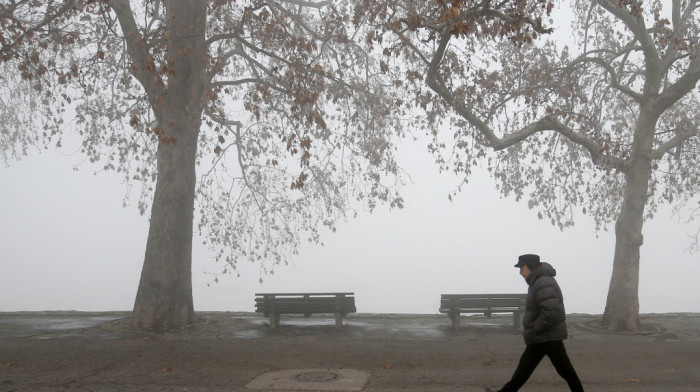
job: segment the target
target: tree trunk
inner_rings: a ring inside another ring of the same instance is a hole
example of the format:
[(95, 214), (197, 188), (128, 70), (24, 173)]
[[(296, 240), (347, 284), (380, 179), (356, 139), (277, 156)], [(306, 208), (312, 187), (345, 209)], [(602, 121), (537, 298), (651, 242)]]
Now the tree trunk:
[(196, 180), (195, 171), (196, 140), (186, 141), (178, 137), (175, 145), (160, 142), (158, 154), (158, 176), (152, 208), (149, 232), (144, 263), (131, 320), (132, 327), (143, 329), (162, 331), (189, 324), (194, 318), (191, 276), (193, 218), (194, 197)]
[[(641, 184), (634, 184), (628, 179), (625, 189), (625, 196), (621, 212), (617, 219), (615, 227), (616, 239), (612, 276), (610, 282), (605, 311), (603, 317), (603, 323), (608, 329), (619, 331), (636, 330), (640, 329), (638, 290), (639, 274), (640, 248), (643, 242), (642, 228), (644, 208), (644, 204), (639, 203), (640, 196), (639, 191)], [(642, 195), (646, 195), (646, 190), (644, 186)]]
[(648, 187), (652, 172), (651, 165), (652, 142), (657, 118), (650, 118), (642, 108), (642, 114), (638, 120), (629, 165), (625, 171), (625, 177), (626, 181), (621, 209), (615, 225), (616, 242), (612, 273), (603, 320), (603, 324), (610, 330), (621, 331), (637, 331), (640, 327), (638, 290), (639, 279), (640, 249), (643, 243), (643, 236), (642, 231), (644, 219), (644, 211), (648, 196)]
[(196, 181), (196, 158), (205, 84), (203, 64), (207, 64), (204, 40), (205, 12), (206, 2), (179, 0), (171, 0), (167, 5), (168, 34), (172, 38), (168, 43), (166, 59), (173, 69), (169, 76), (167, 90), (162, 98), (163, 105), (153, 108), (162, 131), (157, 154), (157, 181), (152, 207), (149, 232), (143, 268), (131, 320), (131, 327), (160, 331), (187, 325), (194, 320), (191, 272), (194, 201)]

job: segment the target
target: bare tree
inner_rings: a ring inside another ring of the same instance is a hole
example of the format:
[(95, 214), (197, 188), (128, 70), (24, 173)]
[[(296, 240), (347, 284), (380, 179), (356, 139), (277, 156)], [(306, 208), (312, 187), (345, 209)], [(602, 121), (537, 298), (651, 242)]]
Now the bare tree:
[[(697, 169), (699, 111), (697, 84), (700, 77), (700, 32), (697, 1), (671, 1), (670, 19), (664, 16), (664, 4), (660, 1), (575, 0), (571, 5), (576, 14), (577, 45), (569, 47), (538, 40), (524, 29), (510, 35), (491, 28), (471, 29), (476, 35), (465, 35), (465, 20), (496, 14), (501, 21), (521, 26), (532, 20), (533, 10), (508, 11), (507, 2), (453, 2), (438, 20), (426, 20), (420, 10), (404, 9), (404, 23), (389, 26), (398, 38), (394, 45), (408, 51), (405, 57), (422, 67), (429, 92), (419, 91), (416, 99), (424, 104), (434, 125), (432, 146), (442, 167), (468, 175), (473, 165), (485, 159), (503, 194), (528, 199), (528, 207), (539, 210), (539, 216), (562, 228), (571, 226), (578, 210), (593, 217), (599, 229), (615, 220), (616, 245), (611, 282), (603, 321), (611, 330), (635, 330), (640, 327), (638, 296), (639, 266), (643, 220), (651, 218), (660, 203), (688, 202), (698, 189)], [(453, 129), (454, 141), (447, 143), (437, 124)], [(542, 32), (535, 17), (532, 32)], [(478, 40), (479, 35), (505, 39)], [(553, 4), (540, 5), (551, 9)]]
[[(121, 172), (130, 186), (141, 185), (138, 205), (143, 214), (150, 208), (150, 227), (142, 273), (131, 320), (133, 327), (162, 331), (192, 322), (191, 262), (194, 220), (227, 274), (233, 272), (241, 259), (257, 262), (265, 272), (288, 262), (303, 241), (320, 242), (321, 228), (335, 229), (335, 224), (359, 208), (372, 210), (379, 202), (401, 208), (399, 170), (393, 157), (393, 137), (402, 133), (402, 123), (390, 117), (391, 92), (371, 56), (352, 40), (364, 27), (349, 24), (351, 9), (342, 2), (320, 1), (145, 0), (137, 3), (127, 0), (75, 0), (69, 12), (55, 13), (58, 3), (18, 1), (11, 3), (15, 20), (39, 20), (52, 13), (51, 29), (35, 28), (31, 40), (18, 40), (17, 49), (3, 42), (2, 75), (10, 75), (6, 92), (24, 90), (26, 95), (3, 94), (2, 117), (12, 121), (2, 123), (3, 136), (11, 129), (36, 134), (32, 137), (7, 138), (3, 150), (21, 153), (33, 145), (48, 147), (62, 143), (69, 133), (80, 135), (83, 153), (106, 169)], [(59, 41), (49, 31), (62, 31)]]

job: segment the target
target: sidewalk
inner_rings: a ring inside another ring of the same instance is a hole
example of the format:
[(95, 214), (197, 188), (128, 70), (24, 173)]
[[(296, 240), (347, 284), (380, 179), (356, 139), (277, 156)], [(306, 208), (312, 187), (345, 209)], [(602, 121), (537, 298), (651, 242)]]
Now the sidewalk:
[[(392, 392), (483, 391), (483, 386), (500, 387), (510, 376), (524, 347), (520, 333), (509, 326), (511, 318), (464, 317), (462, 330), (452, 332), (449, 318), (443, 315), (422, 315), (360, 314), (347, 316), (343, 330), (335, 330), (332, 317), (282, 317), (279, 330), (269, 330), (266, 319), (253, 313), (198, 313), (198, 323), (178, 331), (154, 334), (130, 330), (127, 321), (128, 313), (69, 313), (0, 313), (0, 391), (226, 391), (277, 392), (289, 390)], [(600, 316), (569, 315), (570, 338), (565, 345), (587, 391), (700, 392), (700, 314), (645, 315), (642, 320), (649, 330), (638, 334), (612, 334), (596, 328)], [(568, 390), (549, 362), (544, 360), (522, 392), (551, 392)], [(283, 381), (281, 386), (274, 385), (254, 382), (259, 376), (271, 376)], [(264, 389), (266, 384), (289, 389)]]

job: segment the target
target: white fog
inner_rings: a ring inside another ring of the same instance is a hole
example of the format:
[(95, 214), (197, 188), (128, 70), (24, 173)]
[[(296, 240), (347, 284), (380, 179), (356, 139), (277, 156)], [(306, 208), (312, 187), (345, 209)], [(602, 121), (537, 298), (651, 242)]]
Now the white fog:
[[(403, 150), (404, 165), (415, 182), (405, 188), (406, 208), (390, 211), (382, 206), (373, 214), (364, 213), (323, 236), (325, 246), (305, 246), (292, 265), (276, 267), (273, 275), (261, 273), (256, 265), (245, 263), (239, 266), (240, 277), (224, 275), (218, 284), (207, 285), (222, 266), (213, 262), (207, 249), (195, 238), (193, 260), (193, 292), (196, 311), (252, 311), (256, 292), (313, 292), (344, 291), (356, 293), (358, 313), (437, 313), (441, 293), (475, 293), (526, 292), (526, 285), (513, 265), (520, 253), (537, 253), (556, 268), (569, 313), (603, 313), (614, 251), (614, 235), (610, 232), (595, 233), (590, 219), (582, 215), (574, 228), (563, 232), (540, 220), (525, 204), (499, 197), (491, 178), (477, 174), (451, 204), (446, 197), (460, 180), (450, 174), (439, 175), (423, 145), (416, 144)], [(80, 161), (82, 157), (47, 150), (0, 169), (0, 218), (0, 242), (2, 271), (0, 278), (0, 311), (80, 310), (85, 311), (131, 310), (141, 270), (147, 233), (147, 216), (140, 216), (134, 204), (121, 208), (125, 187), (115, 173), (92, 174), (96, 168)], [(667, 212), (646, 223), (641, 257), (640, 308), (642, 313), (675, 312), (700, 312), (700, 293), (695, 282), (700, 274), (700, 254), (685, 252), (693, 226), (681, 224)]]

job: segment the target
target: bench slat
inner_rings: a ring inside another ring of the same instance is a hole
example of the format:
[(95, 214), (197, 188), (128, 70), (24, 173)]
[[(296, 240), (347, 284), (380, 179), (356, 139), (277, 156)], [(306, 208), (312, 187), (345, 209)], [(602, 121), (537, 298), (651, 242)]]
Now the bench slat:
[(304, 296), (335, 296), (339, 295), (352, 296), (355, 294), (352, 292), (339, 292), (337, 293), (256, 293), (255, 295), (256, 297), (263, 296), (272, 296), (276, 297), (289, 296), (303, 297)]
[(514, 313), (513, 322), (515, 327), (521, 327), (521, 316), (524, 312), (526, 294), (442, 294), (439, 312), (448, 314), (453, 320), (453, 329), (459, 329), (459, 318), (462, 313), (482, 313), (488, 317), (495, 313)]
[(349, 292), (347, 293), (257, 293), (255, 299), (256, 311), (270, 317), (270, 327), (275, 328), (279, 323), (279, 318), (280, 314), (302, 314), (306, 316), (317, 313), (334, 313), (336, 320), (336, 328), (342, 327), (342, 317), (350, 313), (356, 312), (354, 293)]

